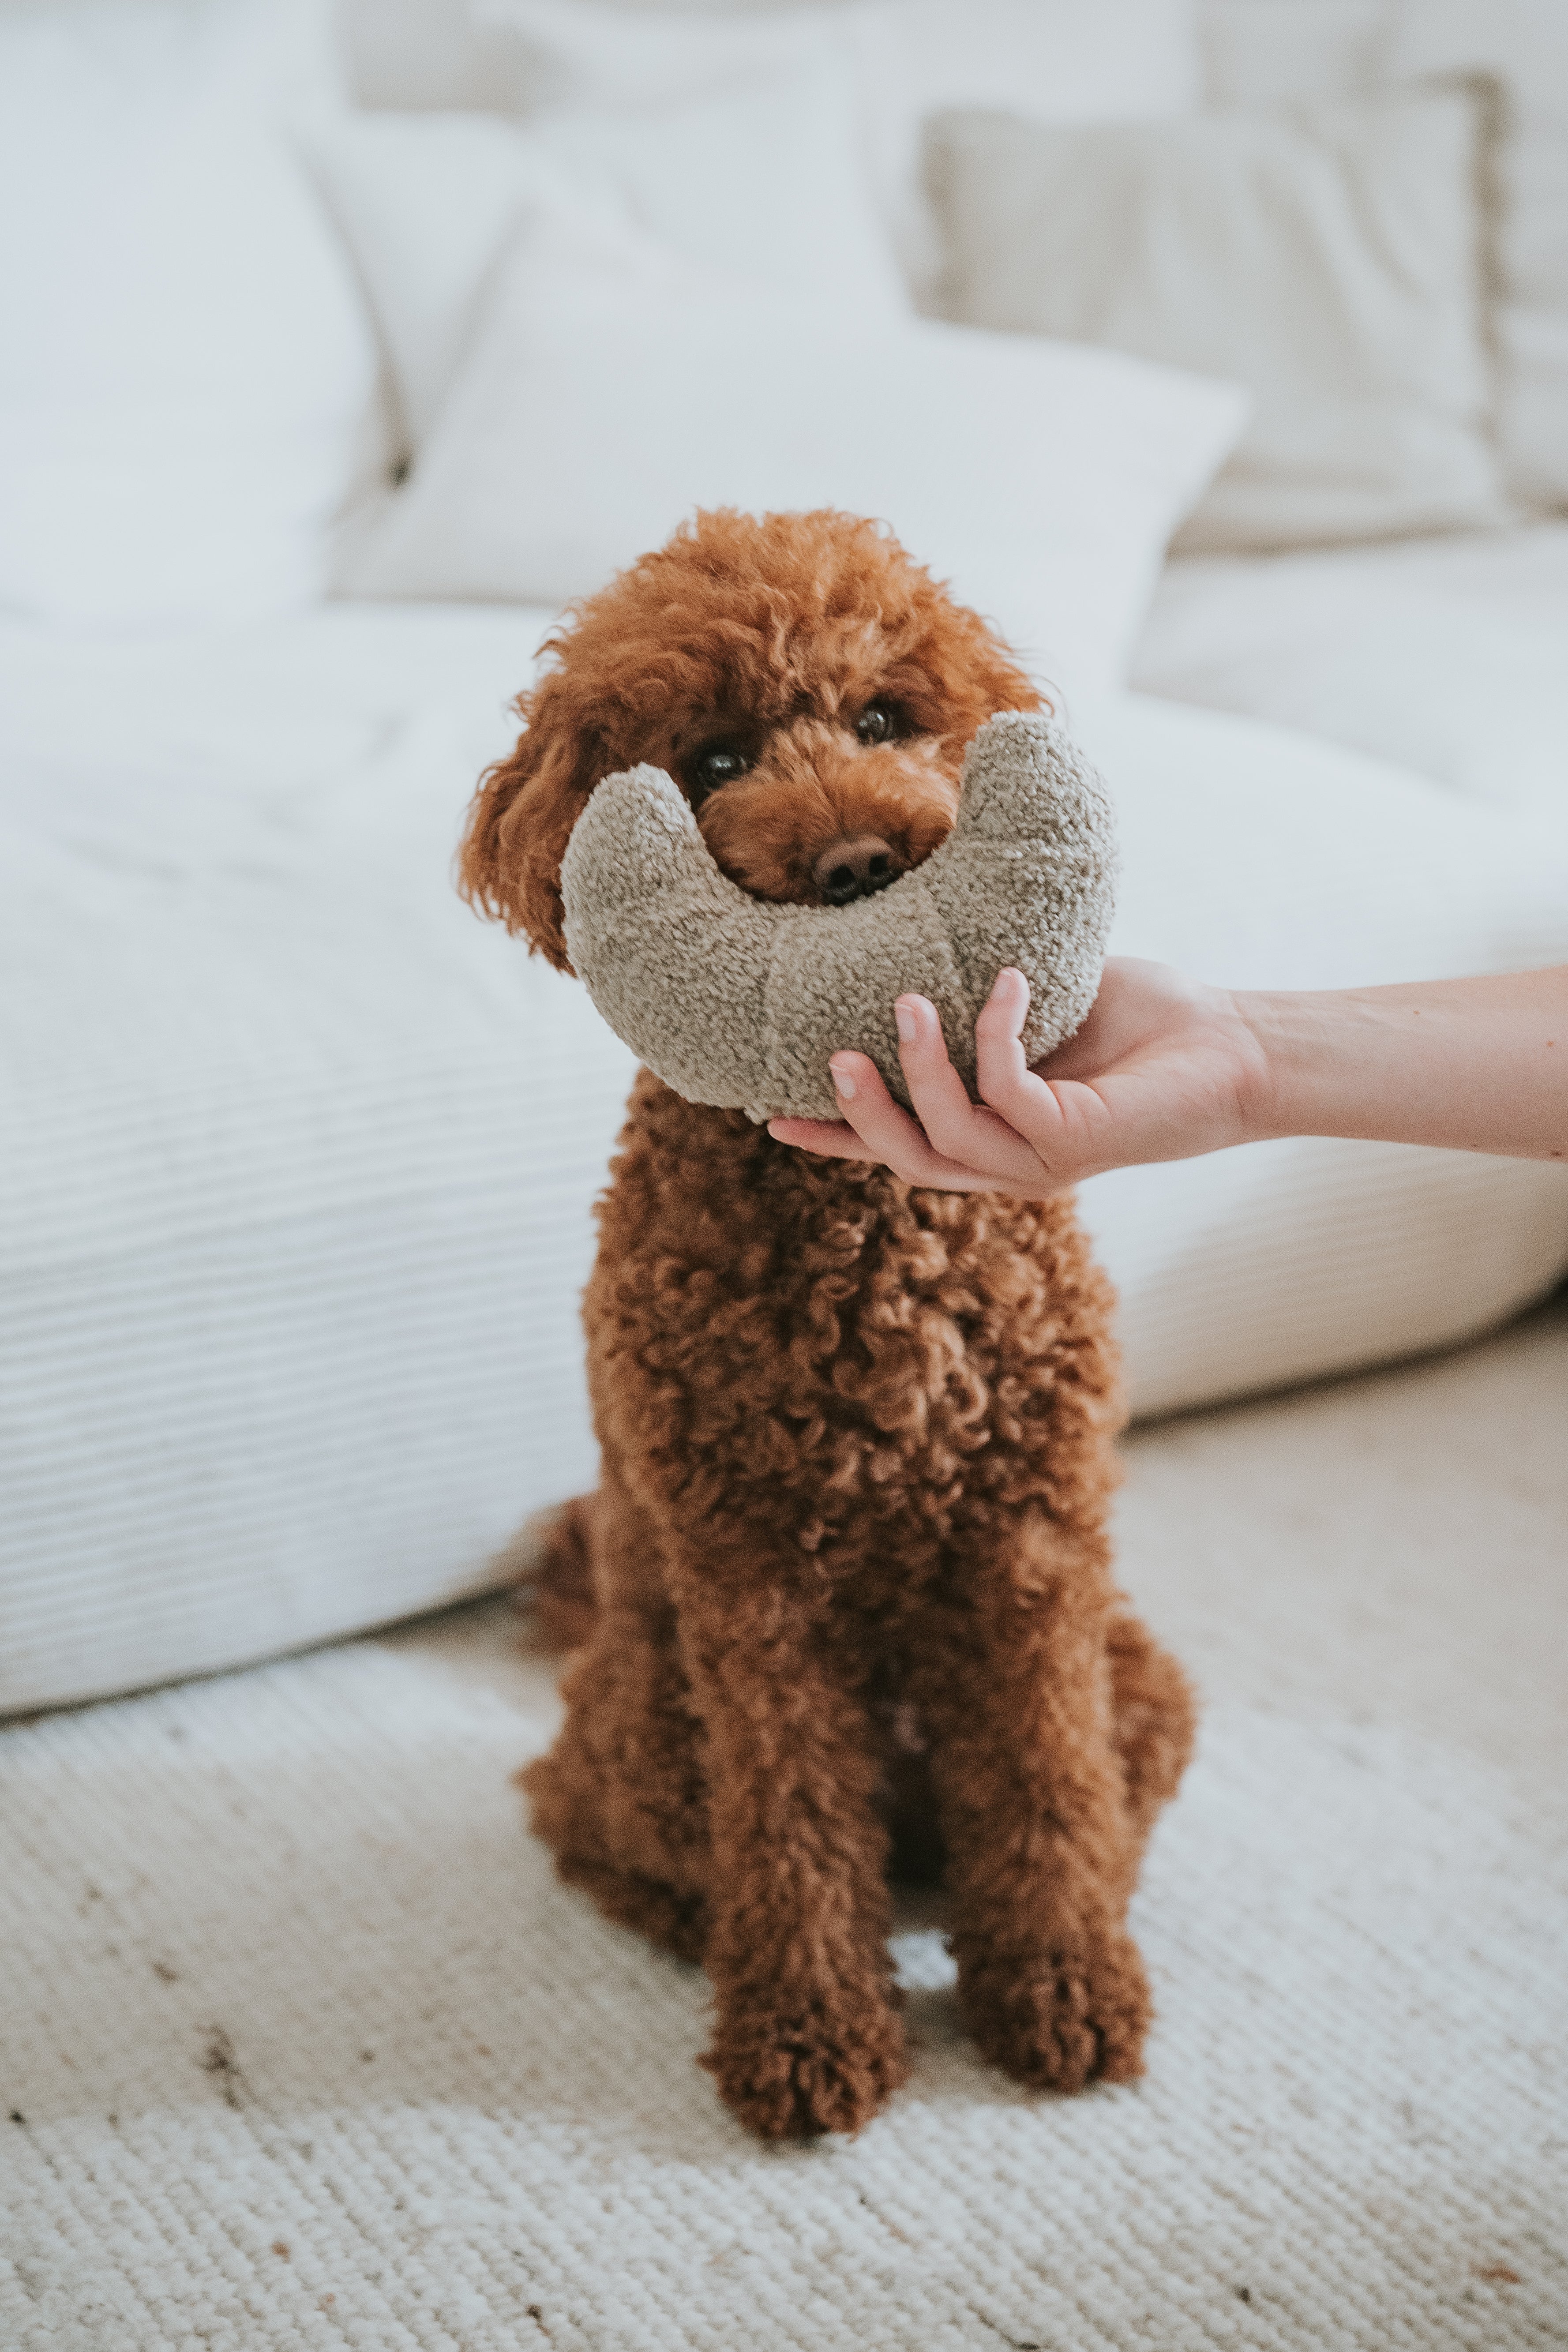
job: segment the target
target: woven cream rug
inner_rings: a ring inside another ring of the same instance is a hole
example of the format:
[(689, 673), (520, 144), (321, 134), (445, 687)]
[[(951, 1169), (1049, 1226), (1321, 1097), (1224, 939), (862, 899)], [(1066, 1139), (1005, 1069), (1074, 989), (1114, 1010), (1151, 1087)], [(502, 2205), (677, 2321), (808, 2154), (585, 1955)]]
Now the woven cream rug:
[(1485, 2352), (1568, 2346), (1568, 1319), (1560, 1307), (1460, 1358), (1146, 1432), (1133, 1443), (1122, 1523), (1126, 1580), (1200, 1675), (1209, 1704), (1200, 1760), (1157, 1839), (1137, 1916), (1162, 2008), (1146, 2083), (1068, 2102), (1031, 2101), (981, 2068), (955, 2028), (941, 1939), (913, 1925), (900, 1938), (921, 2048), (912, 2084), (858, 2143), (769, 2152), (732, 2127), (692, 2060), (704, 2042), (704, 1986), (563, 1892), (523, 1831), (509, 1775), (549, 1734), (550, 1686), (495, 1607), (426, 1629), (0, 1733), (0, 2344), (6, 2352), (529, 2352), (772, 2351), (1180, 2352), (1197, 2347)]

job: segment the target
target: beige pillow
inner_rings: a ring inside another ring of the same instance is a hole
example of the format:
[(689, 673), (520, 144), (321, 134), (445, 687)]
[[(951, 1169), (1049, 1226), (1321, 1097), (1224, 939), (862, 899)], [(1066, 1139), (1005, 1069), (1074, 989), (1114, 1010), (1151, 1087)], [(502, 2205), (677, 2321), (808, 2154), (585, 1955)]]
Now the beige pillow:
[(988, 111), (942, 114), (928, 128), (928, 173), (947, 248), (942, 310), (962, 322), (1096, 343), (1243, 381), (1255, 395), (1253, 424), (1175, 541), (1180, 551), (1252, 551), (1491, 523), (1507, 515), (1491, 426), (1492, 372), (1483, 325), (1480, 179), (1489, 108), (1477, 87), (1456, 85), (1298, 110), (1208, 114), (1149, 124), (1058, 129)]
[(1568, 509), (1568, 0), (1400, 0), (1386, 57), (1389, 75), (1461, 71), (1493, 76), (1504, 94), (1507, 125), (1496, 180), (1496, 225), (1500, 268), (1499, 339), (1504, 375), (1498, 431), (1508, 480), (1518, 495), (1552, 510)]

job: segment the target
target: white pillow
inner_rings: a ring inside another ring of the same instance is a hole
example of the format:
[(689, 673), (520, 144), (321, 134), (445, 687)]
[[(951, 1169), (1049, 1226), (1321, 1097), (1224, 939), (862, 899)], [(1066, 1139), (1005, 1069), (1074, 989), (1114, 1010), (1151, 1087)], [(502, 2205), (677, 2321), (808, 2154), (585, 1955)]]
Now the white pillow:
[(283, 108), (325, 80), (320, 10), (241, 0), (57, 0), (0, 11), (0, 610), (54, 625), (153, 626), (239, 617), (300, 605), (321, 593), (332, 520), (376, 464), (374, 339), (342, 247), (279, 122)]
[(423, 446), (473, 324), (487, 273), (523, 207), (547, 194), (596, 215), (609, 227), (640, 227), (680, 253), (857, 312), (902, 310), (904, 292), (858, 160), (852, 84), (830, 66), (799, 65), (773, 83), (616, 112), (557, 111), (525, 128), (485, 114), (330, 112), (311, 127), (306, 142), (313, 167), (356, 261), (381, 333), (406, 459)]
[(946, 241), (945, 311), (973, 325), (1074, 338), (1245, 381), (1258, 404), (1246, 439), (1180, 535), (1182, 551), (1248, 551), (1498, 523), (1507, 512), (1490, 428), (1491, 372), (1483, 327), (1481, 220), (1478, 193), (1483, 110), (1468, 89), (1449, 88), (1282, 111), (1233, 112), (1148, 125), (1064, 129), (988, 113), (940, 116), (930, 130), (931, 177)]
[(593, 591), (702, 505), (777, 511), (833, 505), (881, 518), (963, 598), (995, 617), (1020, 651), (1072, 690), (1120, 679), (1169, 533), (1238, 433), (1246, 404), (1235, 388), (1104, 352), (968, 332), (928, 322), (847, 322), (683, 264), (645, 242), (608, 242), (597, 229), (542, 207), (518, 239), (429, 447), (342, 584), (361, 596), (506, 599), (554, 604)]
[[(1048, 121), (1124, 120), (1181, 112), (1197, 102), (1201, 69), (1191, 0), (851, 0), (851, 5), (721, 15), (600, 5), (600, 0), (474, 0), (474, 18), (484, 41), (485, 100), (532, 117), (559, 107), (604, 112), (771, 81), (806, 64), (851, 69), (858, 86), (860, 132), (885, 225), (910, 289), (922, 300), (931, 284), (936, 252), (920, 170), (920, 125), (940, 105), (1019, 105)], [(805, 148), (776, 191), (780, 208), (810, 205), (817, 154)]]
[(616, 191), (635, 225), (682, 254), (812, 299), (867, 310), (904, 310), (907, 299), (892, 247), (873, 205), (859, 135), (859, 93), (853, 77), (837, 62), (805, 60), (773, 76), (637, 108), (581, 107), (551, 110), (528, 126), (545, 154), (581, 184)]
[(1499, 337), (1504, 367), (1500, 430), (1504, 461), (1516, 493), (1551, 509), (1568, 508), (1568, 6), (1563, 0), (1399, 0), (1388, 52), (1387, 71), (1395, 76), (1449, 70), (1485, 72), (1499, 79), (1505, 95), (1507, 127), (1496, 194), (1500, 269)]
[(333, 110), (311, 121), (301, 142), (353, 259), (380, 337), (395, 419), (395, 463), (400, 468), (423, 446), (476, 321), (486, 277), (523, 209), (558, 184), (555, 171), (531, 140), (500, 117), (464, 113), (363, 113)]

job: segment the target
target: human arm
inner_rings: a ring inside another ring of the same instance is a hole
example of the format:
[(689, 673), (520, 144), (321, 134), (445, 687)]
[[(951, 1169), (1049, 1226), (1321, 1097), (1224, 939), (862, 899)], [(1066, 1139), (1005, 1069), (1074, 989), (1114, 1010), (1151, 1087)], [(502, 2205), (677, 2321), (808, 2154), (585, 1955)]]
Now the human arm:
[(845, 1123), (773, 1119), (773, 1136), (826, 1155), (881, 1160), (911, 1182), (1040, 1197), (1112, 1167), (1186, 1157), (1269, 1136), (1312, 1134), (1392, 1140), (1520, 1157), (1563, 1160), (1568, 1152), (1568, 968), (1337, 992), (1231, 992), (1202, 986), (1164, 966), (1120, 958), (1108, 962), (1095, 1005), (1076, 1036), (1032, 1070), (1018, 1042), (1029, 997), (1022, 974), (1004, 971), (976, 1024), (978, 1105), (950, 1065), (935, 1010), (920, 996), (898, 1000), (900, 1058), (917, 1118), (895, 1104), (868, 1056), (841, 1052), (831, 1063)]

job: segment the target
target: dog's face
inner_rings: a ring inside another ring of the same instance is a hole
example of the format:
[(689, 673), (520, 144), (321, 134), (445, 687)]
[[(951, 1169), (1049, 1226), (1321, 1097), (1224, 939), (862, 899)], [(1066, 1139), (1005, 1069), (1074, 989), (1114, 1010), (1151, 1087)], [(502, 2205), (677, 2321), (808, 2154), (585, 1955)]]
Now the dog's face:
[(740, 886), (763, 899), (839, 905), (883, 887), (930, 855), (953, 825), (963, 751), (979, 727), (998, 710), (1041, 709), (1042, 698), (981, 618), (957, 604), (874, 524), (833, 511), (753, 519), (726, 511), (701, 515), (585, 604), (549, 646), (554, 664), (516, 707), (527, 724), (513, 756), (486, 772), (471, 809), (460, 869), (465, 894), (567, 970), (558, 872), (569, 833), (595, 783), (642, 761), (669, 772), (686, 793), (715, 862)]

